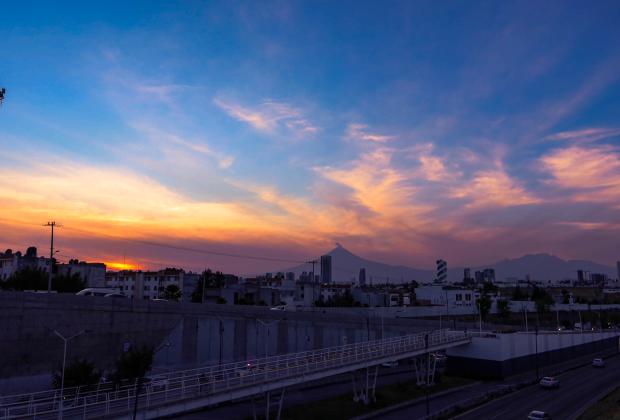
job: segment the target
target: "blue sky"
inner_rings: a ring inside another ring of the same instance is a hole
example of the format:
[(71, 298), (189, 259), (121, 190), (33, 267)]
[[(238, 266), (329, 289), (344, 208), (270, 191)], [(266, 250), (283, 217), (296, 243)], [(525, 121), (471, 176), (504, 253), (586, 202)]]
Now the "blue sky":
[(270, 265), (211, 258), (124, 242), (128, 238), (299, 259), (322, 253), (338, 242), (358, 253), (390, 262), (430, 267), (437, 256), (458, 264), (478, 264), (531, 252), (550, 252), (566, 258), (589, 258), (609, 264), (617, 259), (620, 198), (620, 7), (617, 2), (448, 2), (107, 2), (86, 6), (78, 2), (22, 2), (3, 12), (0, 82), (8, 91), (0, 116), (0, 200), (4, 201), (0, 246), (21, 248), (32, 243), (44, 246), (47, 232), (37, 226), (48, 219), (59, 219), (66, 227), (63, 246), (70, 255), (113, 262), (128, 254), (137, 266), (158, 266), (178, 262), (193, 268), (206, 263), (225, 270), (270, 269)]

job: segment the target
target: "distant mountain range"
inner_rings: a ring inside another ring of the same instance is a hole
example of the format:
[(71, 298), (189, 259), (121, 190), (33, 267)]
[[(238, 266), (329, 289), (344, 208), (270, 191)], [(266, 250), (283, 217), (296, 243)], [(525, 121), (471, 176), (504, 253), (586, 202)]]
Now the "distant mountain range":
[[(584, 260), (565, 260), (549, 254), (533, 254), (514, 259), (506, 259), (489, 265), (474, 267), (470, 267), (472, 277), (476, 270), (491, 268), (495, 269), (496, 279), (501, 280), (512, 277), (524, 279), (529, 274), (532, 280), (550, 280), (577, 279), (577, 270), (582, 270), (594, 273), (602, 273), (614, 278), (618, 275), (615, 268)], [(368, 283), (372, 277), (373, 283), (384, 283), (388, 281), (392, 283), (407, 282), (413, 280), (420, 282), (429, 282), (435, 279), (435, 270), (419, 269), (405, 266), (385, 264), (360, 257), (350, 252), (338, 243), (336, 247), (325, 255), (332, 256), (332, 270), (335, 281), (340, 282), (347, 282), (354, 278), (357, 280), (360, 268), (365, 268)], [(448, 260), (448, 280), (452, 282), (461, 281), (463, 277), (463, 267), (455, 267), (451, 268)], [(283, 270), (295, 272), (298, 277), (303, 271), (311, 272), (311, 266), (307, 264)], [(315, 267), (315, 274), (320, 274), (320, 262)]]

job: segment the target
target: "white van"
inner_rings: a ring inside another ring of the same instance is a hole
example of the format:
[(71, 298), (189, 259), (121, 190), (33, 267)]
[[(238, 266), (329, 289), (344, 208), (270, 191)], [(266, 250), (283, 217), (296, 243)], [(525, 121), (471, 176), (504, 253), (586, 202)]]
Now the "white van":
[(122, 296), (122, 294), (119, 290), (112, 288), (86, 288), (76, 293), (76, 295), (83, 296), (98, 296), (102, 297), (113, 296)]

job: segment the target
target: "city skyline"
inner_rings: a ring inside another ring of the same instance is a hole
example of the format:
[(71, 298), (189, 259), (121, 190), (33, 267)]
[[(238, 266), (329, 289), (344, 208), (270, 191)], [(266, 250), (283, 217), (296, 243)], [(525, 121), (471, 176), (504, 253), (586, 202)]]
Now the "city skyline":
[(41, 252), (49, 246), (48, 219), (60, 222), (57, 247), (66, 255), (109, 264), (207, 266), (229, 272), (260, 272), (283, 267), (281, 263), (202, 255), (186, 249), (201, 249), (295, 261), (321, 255), (338, 241), (357, 254), (388, 263), (431, 268), (439, 257), (453, 266), (473, 266), (545, 251), (566, 259), (587, 259), (612, 266), (618, 259), (620, 223), (620, 54), (617, 4), (602, 2), (594, 6), (575, 3), (455, 4), (429, 7), (426, 3), (394, 2), (389, 9), (380, 5), (344, 3), (321, 7), (285, 2), (262, 4), (159, 4), (147, 2), (86, 8), (17, 5), (5, 14), (9, 25), (1, 43), (0, 86), (7, 90), (0, 112), (0, 248), (24, 249), (35, 244)]

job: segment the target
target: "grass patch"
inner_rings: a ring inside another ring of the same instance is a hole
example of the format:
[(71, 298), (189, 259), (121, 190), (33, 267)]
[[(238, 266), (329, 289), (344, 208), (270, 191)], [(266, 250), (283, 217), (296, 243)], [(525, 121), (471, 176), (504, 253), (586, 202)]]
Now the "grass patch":
[[(376, 389), (376, 402), (366, 405), (354, 402), (352, 398), (352, 390), (346, 394), (328, 399), (294, 407), (283, 411), (282, 418), (289, 420), (314, 420), (319, 419), (323, 420), (349, 418), (364, 414), (409, 400), (425, 396), (425, 389), (417, 386), (414, 381), (407, 381), (381, 387)], [(429, 395), (451, 388), (468, 384), (473, 382), (472, 380), (458, 377), (443, 376), (442, 381), (429, 388)]]
[(579, 420), (620, 420), (620, 387), (617, 388), (605, 397), (586, 410), (579, 418)]

